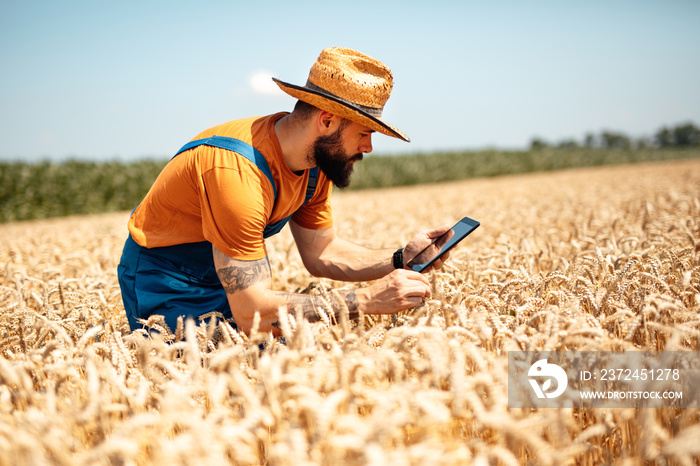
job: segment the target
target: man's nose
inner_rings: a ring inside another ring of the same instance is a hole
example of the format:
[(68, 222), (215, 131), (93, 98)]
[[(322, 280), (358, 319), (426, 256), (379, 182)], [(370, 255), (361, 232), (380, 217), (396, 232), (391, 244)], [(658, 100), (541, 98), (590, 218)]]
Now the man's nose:
[(363, 142), (358, 149), (360, 152), (364, 153), (368, 153), (372, 152), (373, 148), (372, 146), (371, 135), (366, 138), (366, 141), (363, 141)]

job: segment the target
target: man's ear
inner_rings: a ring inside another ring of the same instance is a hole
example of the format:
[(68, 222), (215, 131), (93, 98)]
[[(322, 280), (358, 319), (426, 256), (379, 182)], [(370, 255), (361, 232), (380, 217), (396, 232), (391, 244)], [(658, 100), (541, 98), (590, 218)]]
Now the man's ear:
[(321, 109), (317, 116), (317, 127), (318, 131), (322, 134), (328, 134), (333, 133), (336, 129), (338, 122), (339, 118), (335, 115), (331, 113)]

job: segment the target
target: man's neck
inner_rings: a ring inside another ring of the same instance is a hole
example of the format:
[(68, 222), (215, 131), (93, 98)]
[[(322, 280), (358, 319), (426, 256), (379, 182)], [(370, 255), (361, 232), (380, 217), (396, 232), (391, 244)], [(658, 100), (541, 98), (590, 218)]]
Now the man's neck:
[(309, 164), (308, 155), (308, 151), (313, 141), (313, 137), (309, 135), (308, 129), (298, 122), (294, 120), (294, 115), (288, 114), (275, 123), (274, 130), (279, 142), (285, 162), (291, 171), (295, 172), (311, 168), (314, 166)]

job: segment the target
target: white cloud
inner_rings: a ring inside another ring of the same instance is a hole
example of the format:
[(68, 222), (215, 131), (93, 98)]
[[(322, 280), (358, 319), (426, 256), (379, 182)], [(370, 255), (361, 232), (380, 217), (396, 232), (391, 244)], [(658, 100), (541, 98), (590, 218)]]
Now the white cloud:
[(248, 82), (251, 88), (255, 93), (265, 95), (279, 95), (283, 94), (279, 88), (272, 80), (272, 73), (264, 70), (258, 70), (249, 75)]

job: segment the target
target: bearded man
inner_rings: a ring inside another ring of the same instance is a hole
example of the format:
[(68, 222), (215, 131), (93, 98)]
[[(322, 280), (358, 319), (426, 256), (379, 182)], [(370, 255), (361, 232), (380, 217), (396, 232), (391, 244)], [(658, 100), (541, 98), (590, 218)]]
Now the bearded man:
[[(334, 230), (330, 199), (332, 187), (347, 188), (354, 164), (372, 151), (372, 134), (378, 132), (409, 142), (407, 135), (382, 120), (381, 113), (393, 86), (392, 72), (380, 61), (348, 48), (325, 48), (312, 66), (306, 86), (294, 85), (272, 78), (283, 91), (299, 100), (292, 111), (232, 121), (201, 132), (167, 164), (140, 205), (133, 211), (128, 224), (129, 234), (117, 269), (124, 305), (131, 330), (138, 329), (151, 315), (163, 315), (170, 330), (175, 330), (179, 318), (202, 319), (217, 312), (247, 334), (254, 325), (255, 314), (259, 313), (258, 331), (279, 333), (279, 308), (285, 305), (291, 315), (301, 312), (308, 321), (318, 321), (323, 304), (318, 296), (273, 290), (265, 241), (288, 223), (305, 267), (314, 276), (353, 282), (373, 281), (369, 286), (338, 291), (344, 302), (332, 303), (337, 317), (346, 308), (352, 318), (363, 314), (391, 314), (414, 307), (431, 294), (429, 283), (423, 275), (404, 268), (407, 262), (448, 229), (448, 225), (417, 234), (405, 247), (396, 251), (368, 249), (339, 238)], [(433, 267), (440, 268), (444, 258)]]

